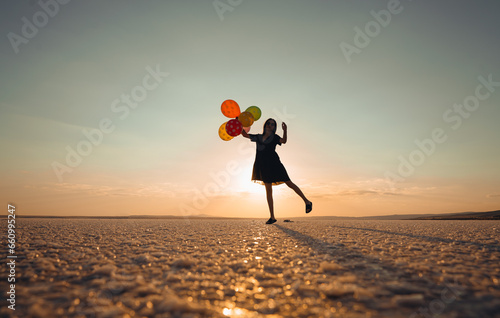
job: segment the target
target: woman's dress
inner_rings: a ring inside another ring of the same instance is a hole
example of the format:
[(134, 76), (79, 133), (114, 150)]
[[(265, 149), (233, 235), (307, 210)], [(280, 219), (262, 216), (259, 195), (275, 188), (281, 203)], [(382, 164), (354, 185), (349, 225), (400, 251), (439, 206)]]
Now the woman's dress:
[(276, 145), (281, 145), (280, 136), (275, 134), (264, 140), (262, 134), (249, 134), (251, 141), (256, 142), (256, 148), (257, 148), (255, 160), (253, 168), (252, 181), (263, 184), (266, 183), (271, 183), (274, 185), (280, 184), (290, 180), (290, 179), (285, 168), (281, 162), (279, 157), (275, 150)]

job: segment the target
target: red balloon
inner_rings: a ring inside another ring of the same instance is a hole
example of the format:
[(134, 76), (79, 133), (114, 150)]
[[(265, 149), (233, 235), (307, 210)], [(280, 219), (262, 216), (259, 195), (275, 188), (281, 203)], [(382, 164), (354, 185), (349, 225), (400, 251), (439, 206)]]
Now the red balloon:
[(236, 119), (231, 119), (233, 120), (229, 120), (226, 125), (226, 131), (229, 135), (233, 137), (238, 136), (241, 132), (243, 128), (242, 124)]

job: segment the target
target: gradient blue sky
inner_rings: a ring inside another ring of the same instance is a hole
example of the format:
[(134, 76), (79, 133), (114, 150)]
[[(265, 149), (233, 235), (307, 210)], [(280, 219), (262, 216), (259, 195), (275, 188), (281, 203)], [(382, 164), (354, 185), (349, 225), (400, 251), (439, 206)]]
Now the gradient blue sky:
[[(500, 3), (496, 1), (401, 1), (398, 6), (396, 1), (219, 1), (230, 8), (219, 14), (212, 1), (75, 1), (58, 5), (58, 12), (44, 22), (41, 3), (56, 3), (53, 1), (9, 1), (1, 4), (0, 81), (2, 92), (0, 99), (2, 201), (17, 204), (19, 213), (53, 215), (205, 214), (241, 217), (267, 217), (264, 188), (250, 181), (255, 146), (241, 136), (224, 143), (216, 132), (225, 120), (219, 105), (226, 99), (236, 100), (243, 109), (254, 104), (260, 107), (264, 118), (256, 122), (251, 132), (261, 132), (265, 117), (289, 124), (289, 142), (277, 150), (292, 180), (315, 202), (315, 215), (357, 216), (400, 213), (427, 213), (492, 210), (500, 208), (499, 124), (500, 87), (478, 89), (482, 95), (490, 94), (465, 118), (454, 111), (454, 105), (473, 100), (482, 77), (500, 83), (500, 43), (498, 39)], [(53, 168), (55, 162), (66, 165), (68, 147), (75, 149), (86, 138), (82, 131), (96, 129), (104, 119), (114, 127), (73, 170), (58, 178)], [(397, 5), (399, 12), (348, 62), (340, 47), (343, 42), (354, 46), (355, 28), (363, 29), (376, 18), (369, 12), (387, 10), (388, 5)], [(128, 114), (112, 111), (113, 101), (142, 85), (149, 68), (169, 74)], [(430, 139), (436, 128), (447, 138), (407, 174), (400, 174), (400, 163), (419, 150), (414, 141)], [(275, 188), (276, 217), (304, 215), (302, 201), (285, 185)], [(14, 33), (21, 37), (26, 19), (32, 22), (35, 15), (39, 20), (38, 32), (15, 50), (10, 39)], [(392, 183), (386, 176), (388, 172), (401, 178)]]

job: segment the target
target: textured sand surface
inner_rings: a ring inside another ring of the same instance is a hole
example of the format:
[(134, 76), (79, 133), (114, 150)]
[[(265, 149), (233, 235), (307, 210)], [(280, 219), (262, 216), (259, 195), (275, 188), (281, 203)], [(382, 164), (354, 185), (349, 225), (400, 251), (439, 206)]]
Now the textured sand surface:
[[(288, 224), (280, 220), (275, 225), (265, 225), (263, 219), (167, 219), (151, 220), (129, 219), (17, 219), (16, 312), (10, 311), (4, 298), (0, 316), (12, 317), (414, 317), (500, 317), (500, 221), (398, 221), (326, 220), (299, 218)], [(8, 268), (2, 265), (0, 287), (6, 297)]]

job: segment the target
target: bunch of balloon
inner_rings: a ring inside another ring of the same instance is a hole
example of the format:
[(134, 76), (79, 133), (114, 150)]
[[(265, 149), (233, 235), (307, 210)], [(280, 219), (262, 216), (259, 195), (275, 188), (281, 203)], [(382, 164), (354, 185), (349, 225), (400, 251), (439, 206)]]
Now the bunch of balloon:
[(219, 135), (222, 140), (228, 141), (239, 135), (244, 130), (248, 133), (253, 123), (258, 120), (261, 116), (261, 110), (256, 106), (251, 106), (247, 108), (244, 112), (241, 112), (238, 104), (233, 100), (225, 100), (221, 106), (221, 111), (223, 115), (227, 117), (232, 119), (222, 124), (219, 128)]

